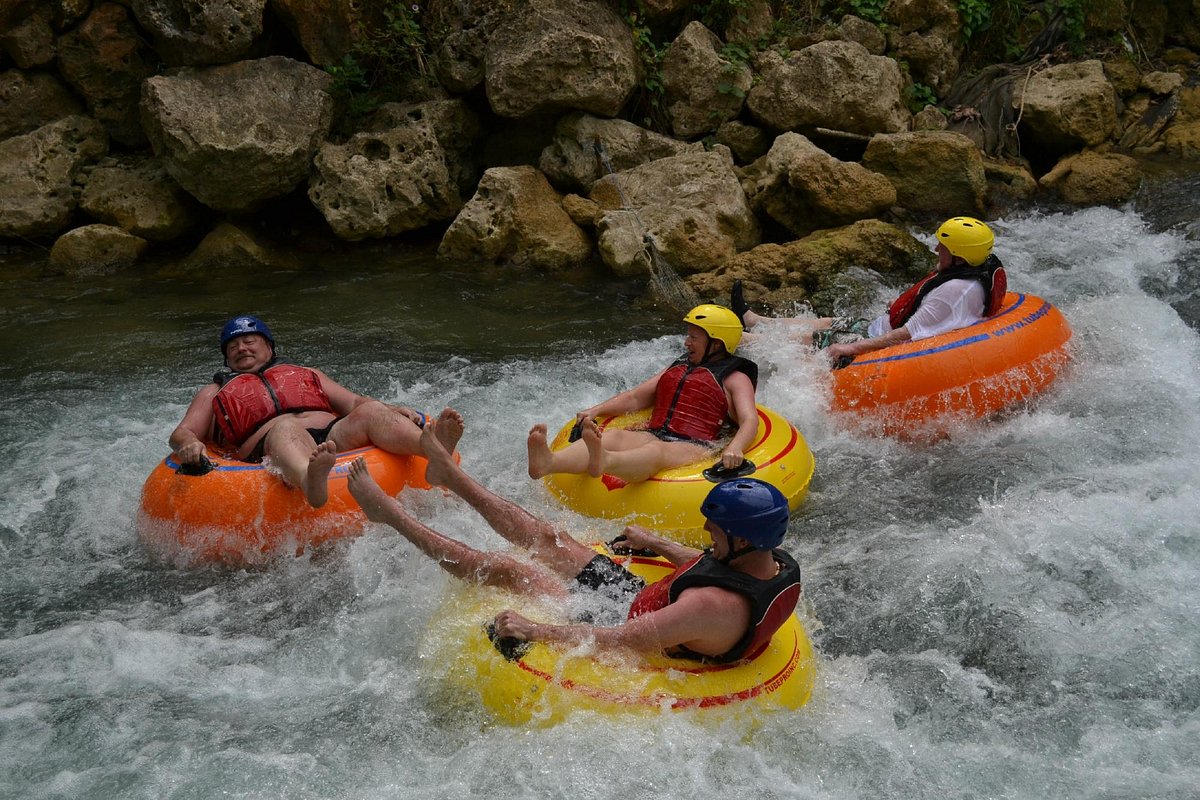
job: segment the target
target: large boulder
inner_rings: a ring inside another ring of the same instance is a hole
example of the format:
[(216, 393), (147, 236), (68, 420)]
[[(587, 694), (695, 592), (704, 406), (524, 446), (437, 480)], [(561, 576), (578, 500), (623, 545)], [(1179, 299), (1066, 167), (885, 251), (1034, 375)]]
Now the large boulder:
[(491, 168), (484, 173), (477, 191), (447, 230), (438, 249), (438, 259), (450, 261), (479, 261), (556, 269), (579, 264), (591, 256), (591, 244), (586, 235), (563, 210), (561, 197), (537, 169), (527, 166)]
[(338, 64), (362, 38), (373, 18), (369, 11), (370, 5), (356, 0), (268, 0), (269, 6), (296, 38), (312, 63), (322, 66)]
[(71, 116), (48, 124), (30, 133), (0, 141), (0, 237), (38, 237), (57, 233), (66, 227), (77, 204), (76, 180), (84, 166), (101, 158), (107, 151), (107, 136), (102, 125), (89, 117)]
[(141, 238), (156, 241), (169, 241), (186, 232), (194, 223), (196, 215), (195, 201), (167, 174), (159, 160), (142, 156), (131, 155), (120, 158), (106, 159), (88, 170), (79, 207), (93, 218), (109, 225), (118, 227)]
[(893, 57), (906, 64), (912, 80), (929, 86), (940, 96), (944, 96), (957, 76), (961, 49), (961, 24), (956, 4), (950, 0), (889, 0), (884, 10), (884, 21), (890, 25), (890, 47)]
[(756, 245), (761, 232), (733, 168), (732, 157), (724, 147), (713, 151), (679, 155), (658, 160), (602, 178), (592, 187), (591, 198), (606, 210), (598, 224), (598, 242), (602, 259), (619, 274), (634, 274), (646, 268), (643, 238), (649, 236), (666, 263), (681, 274), (710, 270), (722, 264), (738, 252)]
[(825, 41), (810, 46), (775, 64), (762, 76), (762, 81), (750, 91), (746, 106), (758, 121), (777, 130), (809, 130), (821, 127), (867, 135), (879, 132), (895, 132), (907, 129), (910, 115), (901, 97), (905, 82), (897, 61), (890, 58), (872, 55), (859, 43), (845, 41)]
[(50, 73), (38, 72), (27, 73), (16, 68), (0, 73), (0, 140), (33, 131), (50, 122), (83, 112), (83, 106), (67, 86)]
[(309, 65), (277, 56), (206, 69), (183, 68), (171, 75), (156, 76), (145, 80), (141, 105), (143, 124), (155, 151), (169, 173), (183, 188), (212, 209), (234, 212), (253, 210), (263, 201), (289, 192), (308, 177), (312, 157), (330, 129), (333, 102), (327, 91), (331, 76)]
[(703, 150), (702, 143), (686, 143), (655, 133), (624, 120), (608, 120), (581, 113), (574, 113), (561, 118), (556, 126), (554, 140), (540, 153), (539, 168), (550, 180), (563, 189), (589, 191), (595, 182), (611, 171), (621, 171), (658, 159)]
[(1027, 82), (1021, 81), (1016, 84), (1012, 106), (1020, 111), (1021, 140), (1053, 157), (1086, 146), (1095, 146), (1111, 138), (1117, 127), (1116, 95), (1100, 61), (1088, 60), (1057, 65), (1033, 74)]
[(864, 167), (887, 177), (896, 188), (898, 204), (909, 210), (953, 214), (978, 214), (984, 210), (987, 182), (982, 155), (974, 142), (965, 135), (948, 131), (915, 131), (904, 133), (875, 135), (869, 142), (862, 161)]
[[(840, 228), (817, 231), (799, 240), (783, 244), (764, 244), (733, 257), (720, 270), (691, 277), (688, 282), (703, 296), (725, 297), (735, 280), (743, 280), (747, 299), (776, 307), (789, 306), (802, 301), (813, 301), (826, 289), (837, 284), (850, 268), (868, 269), (880, 274), (887, 283), (902, 285), (911, 282), (932, 269), (937, 260), (929, 248), (897, 226), (877, 220), (862, 220)], [(817, 308), (822, 313), (839, 312), (843, 310), (826, 306)]]
[(662, 76), (666, 108), (674, 135), (684, 139), (690, 139), (714, 130), (722, 123), (734, 119), (739, 115), (752, 81), (751, 69), (744, 63), (736, 62), (722, 56), (720, 39), (697, 20), (687, 26), (668, 48), (662, 62)]
[(485, 52), (485, 80), (487, 97), (495, 114), (506, 117), (519, 118), (545, 112), (579, 110), (606, 117), (616, 116), (638, 84), (639, 64), (629, 29), (609, 4), (595, 0), (528, 0), (503, 16), (488, 40)]
[(141, 35), (125, 7), (114, 3), (100, 3), (80, 25), (60, 38), (58, 46), (58, 63), (61, 74), (84, 98), (93, 116), (104, 124), (113, 140), (128, 145), (143, 145), (147, 142), (139, 120), (138, 106), (142, 81), (156, 72), (154, 55), (142, 44)]
[(93, 224), (71, 230), (59, 237), (50, 250), (47, 267), (52, 272), (78, 276), (108, 274), (129, 268), (140, 258), (148, 243), (144, 240), (117, 227), (101, 224)]
[(799, 236), (818, 229), (836, 227), (861, 219), (876, 216), (896, 203), (896, 190), (887, 178), (853, 162), (843, 162), (822, 150), (801, 134), (789, 132), (777, 137), (769, 152), (744, 170), (742, 183), (752, 207), (760, 216), (767, 215)]
[(194, 66), (227, 63), (242, 57), (262, 31), (263, 13), (267, 0), (223, 0), (219, 2), (198, 2), (194, 0), (131, 0), (130, 4), (139, 24), (153, 37), (155, 51), (169, 64)]
[(1119, 205), (1131, 199), (1140, 185), (1141, 177), (1137, 162), (1131, 157), (1117, 153), (1103, 153), (1087, 151), (1066, 157), (1040, 179), (1040, 186), (1054, 190), (1067, 202), (1080, 206), (1103, 205)]
[(379, 108), (363, 129), (369, 132), (382, 132), (398, 127), (424, 121), (429, 123), (445, 155), (446, 168), (461, 197), (469, 197), (474, 191), (478, 178), (477, 145), (482, 133), (482, 127), (476, 114), (461, 99), (442, 99), (405, 103), (386, 103)]
[(423, 227), (432, 221), (451, 219), (462, 205), (459, 193), (447, 170), (445, 154), (432, 125), (426, 121), (407, 123), (381, 132), (360, 132), (343, 145), (327, 143), (318, 151), (308, 193), (313, 205), (324, 215), (337, 237), (348, 240), (387, 237)]
[(455, 94), (466, 94), (483, 83), (485, 50), (491, 33), (509, 11), (503, 3), (464, 3), (459, 0), (429, 0), (425, 6), (424, 25), (431, 53), (430, 67), (439, 84)]
[(299, 266), (299, 261), (292, 253), (282, 250), (260, 235), (227, 222), (222, 222), (215, 226), (182, 261), (171, 262), (163, 271), (167, 274), (190, 276), (200, 274), (237, 275), (255, 271), (295, 269)]
[(44, 5), (9, 3), (13, 8), (6, 13), (9, 18), (7, 27), (0, 28), (0, 46), (20, 69), (29, 69), (48, 64), (54, 60), (56, 53), (54, 32), (51, 21), (51, 9)]

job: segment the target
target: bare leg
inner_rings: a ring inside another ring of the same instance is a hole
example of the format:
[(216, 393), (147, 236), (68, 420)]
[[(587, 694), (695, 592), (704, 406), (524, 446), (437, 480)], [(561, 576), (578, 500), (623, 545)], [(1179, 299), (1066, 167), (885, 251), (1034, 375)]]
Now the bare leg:
[(391, 453), (401, 455), (420, 455), (419, 438), (422, 429), (398, 411), (378, 401), (372, 400), (358, 406), (347, 415), (338, 421), (330, 431), (330, 437), (336, 439), (341, 447), (346, 450), (372, 445)]
[(283, 416), (273, 422), (264, 439), (264, 450), (287, 484), (301, 489), (310, 505), (320, 508), (327, 500), (326, 484), (329, 471), (333, 465), (336, 457), (322, 455), (318, 461), (318, 446), (303, 424), (289, 416)]
[(693, 463), (702, 459), (711, 451), (708, 447), (681, 442), (664, 442), (656, 440), (635, 448), (623, 450), (603, 450), (602, 472), (613, 475), (631, 483), (646, 480), (660, 471)]
[(563, 449), (553, 452), (548, 448), (547, 425), (540, 423), (532, 426), (527, 440), (528, 462), (528, 473), (532, 479), (539, 479), (547, 474), (558, 473), (578, 474), (587, 471), (590, 458), (587, 447), (582, 441), (573, 442)]
[(364, 459), (360, 457), (351, 462), (348, 483), (349, 491), (363, 509), (369, 520), (388, 524), (424, 553), (438, 562), (441, 567), (451, 575), (470, 582), (499, 587), (525, 594), (536, 595), (565, 596), (566, 589), (561, 579), (535, 565), (522, 562), (502, 554), (482, 552), (429, 528), (407, 514), (396, 500), (388, 496), (370, 475)]
[(426, 425), (435, 424), (434, 432), (444, 449), (448, 452), (453, 453), (464, 432), (465, 426), (462, 415), (456, 410), (451, 408), (444, 408), (435, 423), (431, 420), (427, 420)]
[(327, 440), (315, 448), (310, 455), (308, 466), (301, 487), (310, 505), (315, 508), (321, 508), (328, 501), (328, 476), (336, 461), (337, 453), (337, 448), (334, 440)]
[(602, 434), (595, 420), (590, 418), (585, 420), (581, 433), (581, 437), (584, 443), (588, 453), (587, 473), (592, 477), (599, 478), (604, 474), (605, 462)]
[(486, 489), (465, 472), (453, 459), (434, 433), (427, 430), (422, 436), (422, 445), (429, 464), (425, 477), (431, 484), (443, 486), (461, 497), (499, 534), (512, 543), (530, 551), (533, 556), (549, 567), (563, 579), (572, 579), (595, 555), (591, 548), (578, 542), (565, 532), (534, 516), (516, 504)]

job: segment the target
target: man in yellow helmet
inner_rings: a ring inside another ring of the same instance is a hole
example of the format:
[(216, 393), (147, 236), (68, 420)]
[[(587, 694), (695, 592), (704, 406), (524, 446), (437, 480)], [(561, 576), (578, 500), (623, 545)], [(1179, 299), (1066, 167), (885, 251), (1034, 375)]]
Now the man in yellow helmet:
[[(812, 320), (787, 320), (805, 326), (812, 332), (814, 345), (826, 349), (828, 357), (835, 362), (911, 340), (918, 340), (965, 327), (997, 312), (1006, 292), (1006, 278), (1002, 264), (992, 252), (995, 236), (986, 224), (971, 217), (954, 217), (943, 223), (936, 232), (938, 261), (937, 268), (903, 293), (889, 305), (888, 312), (870, 320), (835, 317)], [(733, 307), (748, 331), (766, 318), (750, 310), (742, 297), (740, 282), (735, 282), (731, 298)]]
[[(743, 464), (745, 450), (755, 437), (758, 423), (755, 398), (758, 366), (734, 354), (742, 336), (742, 321), (728, 308), (708, 304), (695, 307), (686, 315), (685, 356), (637, 386), (576, 414), (582, 438), (557, 451), (549, 450), (546, 424), (537, 424), (529, 431), (528, 446), (528, 473), (534, 480), (553, 473), (585, 473), (598, 477), (607, 473), (628, 482), (642, 481), (660, 471), (703, 459), (729, 424), (737, 428), (721, 454), (722, 467), (733, 469)], [(634, 430), (611, 429), (602, 434), (594, 417), (630, 413), (653, 409), (647, 428)]]

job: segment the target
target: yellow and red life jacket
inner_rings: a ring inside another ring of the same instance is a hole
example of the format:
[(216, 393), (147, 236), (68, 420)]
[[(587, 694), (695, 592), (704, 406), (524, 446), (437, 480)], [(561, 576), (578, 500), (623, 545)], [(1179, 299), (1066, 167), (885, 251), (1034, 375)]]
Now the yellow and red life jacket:
[(729, 402), (722, 382), (731, 373), (737, 371), (744, 372), (756, 386), (758, 369), (756, 363), (737, 356), (728, 356), (724, 358), (700, 364), (692, 364), (685, 358), (678, 359), (661, 376), (656, 387), (655, 401), (648, 429), (658, 435), (666, 434), (704, 442), (716, 440), (729, 418)]

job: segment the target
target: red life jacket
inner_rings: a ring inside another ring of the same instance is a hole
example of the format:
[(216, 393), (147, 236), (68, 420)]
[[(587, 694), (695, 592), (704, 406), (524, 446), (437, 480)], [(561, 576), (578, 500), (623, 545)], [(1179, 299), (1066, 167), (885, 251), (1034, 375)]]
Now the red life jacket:
[(766, 647), (774, 633), (784, 624), (796, 607), (801, 589), (800, 569), (792, 557), (783, 550), (775, 549), (772, 554), (780, 569), (776, 576), (767, 580), (759, 579), (734, 569), (715, 558), (707, 551), (679, 567), (670, 575), (642, 589), (634, 599), (628, 615), (629, 619), (663, 608), (676, 601), (679, 595), (688, 588), (714, 586), (730, 590), (748, 598), (751, 604), (751, 625), (733, 648), (718, 656), (703, 655), (682, 648), (674, 655), (702, 660), (712, 663), (726, 663), (755, 657)]
[(693, 365), (685, 358), (678, 359), (661, 376), (656, 387), (655, 402), (648, 429), (657, 435), (667, 434), (703, 442), (713, 441), (719, 437), (721, 430), (729, 419), (729, 404), (723, 385), (724, 379), (734, 371), (744, 372), (756, 386), (758, 367), (752, 361), (736, 356), (728, 356), (722, 359)]
[(315, 371), (298, 365), (273, 363), (259, 371), (251, 373), (218, 373), (213, 379), (222, 385), (213, 399), (212, 408), (218, 432), (223, 441), (238, 448), (263, 425), (278, 416), (313, 410), (335, 413)]
[(889, 321), (892, 331), (903, 326), (918, 309), (922, 300), (934, 289), (951, 280), (978, 280), (983, 287), (985, 294), (984, 317), (991, 316), (1000, 310), (1007, 288), (1006, 272), (996, 255), (990, 255), (980, 267), (961, 266), (949, 268), (940, 272), (934, 271), (899, 296), (889, 307)]

